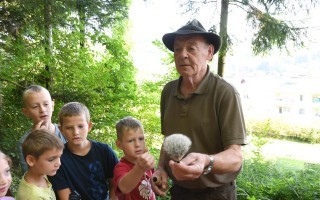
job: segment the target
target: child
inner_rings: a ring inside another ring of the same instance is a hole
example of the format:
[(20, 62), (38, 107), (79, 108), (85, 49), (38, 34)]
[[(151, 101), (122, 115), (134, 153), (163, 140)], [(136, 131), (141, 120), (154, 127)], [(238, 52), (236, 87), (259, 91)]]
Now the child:
[(10, 168), (12, 164), (12, 162), (10, 158), (1, 151), (0, 152), (0, 200), (15, 200), (13, 199), (15, 198), (11, 197), (10, 186), (12, 182), (12, 178)]
[(92, 126), (88, 109), (85, 105), (77, 102), (71, 102), (64, 105), (59, 112), (59, 120), (60, 124), (59, 128), (67, 140), (67, 142), (61, 158), (61, 166), (56, 175), (49, 178), (59, 199), (68, 199), (70, 195), (80, 194), (78, 195), (78, 199), (95, 200), (104, 200), (108, 199), (108, 191), (110, 194), (110, 199), (114, 198), (115, 196), (111, 182), (114, 166), (118, 163), (118, 159), (114, 151), (106, 144), (87, 139), (88, 132), (91, 130)]
[(39, 130), (35, 130), (30, 133), (22, 144), (22, 148), (24, 153), (24, 157), (29, 168), (22, 178), (20, 183), (16, 197), (16, 200), (27, 200), (40, 199), (55, 200), (56, 198), (50, 182), (48, 181), (47, 176), (51, 176), (55, 175), (61, 164), (60, 159), (64, 146), (63, 142), (55, 135), (50, 133), (45, 129), (41, 129)]
[(114, 178), (113, 180), (116, 194), (120, 200), (134, 199), (135, 200), (155, 200), (155, 195), (151, 188), (151, 182), (150, 182), (155, 162), (154, 157), (150, 154), (146, 148), (145, 144), (145, 140), (143, 127), (141, 123), (136, 119), (130, 116), (122, 119), (116, 123), (117, 140), (116, 143), (117, 147), (123, 150), (124, 155), (116, 166), (114, 170)]
[(66, 140), (60, 132), (57, 124), (53, 124), (51, 121), (52, 114), (54, 109), (54, 101), (52, 101), (51, 96), (48, 90), (41, 86), (37, 85), (30, 85), (23, 93), (22, 99), (23, 101), (23, 106), (22, 111), (25, 116), (29, 118), (33, 121), (33, 127), (29, 130), (19, 139), (18, 144), (18, 151), (20, 160), (20, 164), (24, 173), (28, 168), (28, 167), (24, 159), (22, 149), (22, 144), (25, 139), (30, 133), (33, 130), (40, 129), (44, 129), (42, 128), (48, 129), (50, 134), (56, 134), (65, 144)]

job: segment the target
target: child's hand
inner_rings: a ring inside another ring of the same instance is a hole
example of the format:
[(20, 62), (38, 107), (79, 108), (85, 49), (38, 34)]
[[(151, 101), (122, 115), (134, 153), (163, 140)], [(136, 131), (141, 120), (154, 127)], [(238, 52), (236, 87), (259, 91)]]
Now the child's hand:
[(154, 173), (152, 177), (152, 181), (151, 183), (153, 191), (157, 194), (161, 196), (165, 196), (168, 189), (168, 176), (166, 172), (162, 168), (158, 168)]
[(50, 124), (51, 126), (50, 122), (46, 122), (42, 120), (40, 121), (36, 124), (33, 126), (33, 130), (45, 129), (50, 130)]
[(148, 148), (147, 150), (146, 148), (145, 153), (144, 153), (139, 156), (137, 160), (137, 164), (140, 168), (144, 170), (144, 171), (149, 170), (154, 168), (155, 160), (153, 156), (148, 152)]

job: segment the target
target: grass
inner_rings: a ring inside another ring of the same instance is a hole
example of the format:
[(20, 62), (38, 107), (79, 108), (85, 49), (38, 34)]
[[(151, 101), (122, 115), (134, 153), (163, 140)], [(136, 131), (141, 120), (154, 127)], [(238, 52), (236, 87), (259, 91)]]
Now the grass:
[[(244, 147), (245, 157), (243, 169), (237, 180), (238, 186), (238, 200), (245, 200), (267, 199), (278, 200), (290, 200), (294, 199), (309, 200), (320, 199), (320, 184), (319, 180), (320, 174), (320, 162), (318, 162), (318, 156), (315, 156), (316, 152), (320, 152), (320, 145), (315, 145), (296, 142), (253, 137), (254, 138), (250, 138), (250, 143), (248, 146)], [(305, 156), (301, 156), (301, 151)]]

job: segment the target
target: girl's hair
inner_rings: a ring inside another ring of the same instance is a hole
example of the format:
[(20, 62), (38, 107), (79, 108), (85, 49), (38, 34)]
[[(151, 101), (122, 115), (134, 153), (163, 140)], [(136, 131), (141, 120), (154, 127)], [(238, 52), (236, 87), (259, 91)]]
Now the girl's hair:
[(1, 158), (7, 161), (10, 167), (12, 166), (12, 162), (11, 158), (0, 150), (0, 160)]

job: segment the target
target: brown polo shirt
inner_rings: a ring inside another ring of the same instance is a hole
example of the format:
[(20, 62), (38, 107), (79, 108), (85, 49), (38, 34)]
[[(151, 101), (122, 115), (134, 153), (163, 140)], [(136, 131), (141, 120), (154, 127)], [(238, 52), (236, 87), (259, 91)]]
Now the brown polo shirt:
[[(239, 94), (233, 86), (217, 75), (213, 74), (208, 67), (207, 74), (195, 92), (189, 98), (184, 98), (181, 94), (179, 89), (182, 79), (181, 77), (177, 80), (167, 83), (162, 91), (161, 100), (161, 124), (162, 134), (166, 136), (175, 133), (181, 133), (187, 135), (192, 141), (190, 152), (195, 152), (209, 154), (215, 154), (221, 152), (228, 146), (232, 144), (238, 144), (242, 145), (246, 144), (246, 133), (244, 119)], [(200, 178), (193, 181), (179, 181), (175, 180), (171, 173), (170, 168), (167, 166), (170, 178), (177, 184), (183, 187), (193, 188), (216, 187), (235, 180), (239, 172), (230, 174), (219, 175), (215, 174), (202, 175)], [(166, 157), (165, 165), (169, 165)]]

